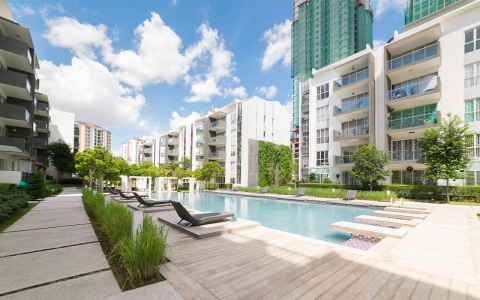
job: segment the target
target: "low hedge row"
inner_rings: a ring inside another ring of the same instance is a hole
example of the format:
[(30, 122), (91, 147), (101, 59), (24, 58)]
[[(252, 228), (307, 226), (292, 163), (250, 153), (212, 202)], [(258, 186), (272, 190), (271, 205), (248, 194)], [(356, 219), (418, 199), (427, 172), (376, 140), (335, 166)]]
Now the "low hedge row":
[(17, 189), (17, 185), (12, 183), (0, 183), (0, 194), (9, 193), (15, 192)]
[(47, 188), (46, 195), (48, 197), (54, 195), (55, 195), (61, 192), (63, 188), (63, 186), (59, 184), (47, 184)]
[(24, 207), (28, 205), (29, 196), (25, 193), (21, 191), (14, 192), (0, 193), (0, 222), (6, 219), (19, 210)]
[(206, 183), (206, 188), (209, 189), (230, 189), (232, 188), (232, 184), (230, 183)]

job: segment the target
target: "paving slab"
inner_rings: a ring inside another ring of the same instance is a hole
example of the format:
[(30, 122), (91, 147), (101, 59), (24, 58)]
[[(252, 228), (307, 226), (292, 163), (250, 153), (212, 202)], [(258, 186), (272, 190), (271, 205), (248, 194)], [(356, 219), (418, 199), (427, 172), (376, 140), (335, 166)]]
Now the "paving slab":
[(78, 208), (82, 208), (84, 207), (82, 202), (80, 201), (67, 201), (63, 202), (59, 201), (55, 202), (53, 201), (49, 201), (51, 202), (41, 202), (32, 209), (31, 211), (51, 210)]
[[(19, 299), (28, 300), (40, 300), (63, 299), (75, 300), (94, 299), (100, 299), (111, 295), (120, 293), (121, 291), (115, 278), (111, 271), (104, 271), (102, 272), (96, 273), (64, 281), (60, 281), (55, 283), (7, 295), (0, 298), (3, 300), (15, 300)], [(163, 298), (167, 300), (171, 298)]]
[(65, 226), (74, 225), (85, 224), (89, 224), (90, 222), (84, 209), (85, 208), (75, 208), (71, 209), (61, 209), (53, 210), (35, 211), (31, 211), (5, 230), (4, 232), (10, 232), (24, 230), (28, 230), (45, 228)]
[(6, 293), (19, 290), (26, 288), (92, 272), (108, 269), (109, 265), (98, 242), (83, 245), (68, 247), (40, 252), (0, 258), (0, 274), (2, 274), (2, 280), (0, 280), (0, 295)]
[(125, 292), (120, 293), (112, 295), (108, 297), (101, 299), (108, 300), (123, 300), (121, 299), (130, 300), (138, 300), (157, 299), (180, 300), (184, 299), (167, 280), (161, 282), (153, 284)]
[(35, 230), (23, 231), (0, 233), (0, 257), (49, 249), (98, 241), (93, 229), (89, 223), (84, 225), (61, 227)]
[(360, 224), (351, 222), (341, 221), (330, 225), (330, 229), (332, 230), (361, 235), (379, 238), (384, 238), (389, 237), (393, 238), (402, 239), (408, 232), (405, 230), (388, 228), (377, 226)]

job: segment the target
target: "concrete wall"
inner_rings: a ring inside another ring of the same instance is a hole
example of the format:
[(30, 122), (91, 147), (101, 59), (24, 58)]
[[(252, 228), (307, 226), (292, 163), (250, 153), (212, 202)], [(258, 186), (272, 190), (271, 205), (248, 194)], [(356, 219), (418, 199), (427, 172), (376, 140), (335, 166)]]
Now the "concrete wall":
[(20, 171), (0, 171), (0, 183), (13, 183), (18, 184), (21, 182), (22, 176), (22, 172)]

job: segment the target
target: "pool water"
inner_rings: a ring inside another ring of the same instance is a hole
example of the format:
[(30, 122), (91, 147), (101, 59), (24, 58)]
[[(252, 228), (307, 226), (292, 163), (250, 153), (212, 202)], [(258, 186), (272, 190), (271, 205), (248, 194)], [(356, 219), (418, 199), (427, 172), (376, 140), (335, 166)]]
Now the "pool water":
[(371, 215), (373, 208), (326, 204), (308, 203), (292, 201), (262, 199), (249, 197), (239, 196), (220, 195), (207, 193), (191, 193), (164, 192), (160, 193), (153, 193), (151, 197), (161, 200), (172, 200), (181, 202), (185, 206), (187, 206), (193, 209), (205, 212), (218, 211), (225, 211), (234, 213), (236, 217), (259, 222), (263, 226), (325, 241), (339, 244), (351, 238), (350, 234), (330, 230), (330, 224), (340, 221), (347, 221), (354, 222), (355, 217), (361, 215)]

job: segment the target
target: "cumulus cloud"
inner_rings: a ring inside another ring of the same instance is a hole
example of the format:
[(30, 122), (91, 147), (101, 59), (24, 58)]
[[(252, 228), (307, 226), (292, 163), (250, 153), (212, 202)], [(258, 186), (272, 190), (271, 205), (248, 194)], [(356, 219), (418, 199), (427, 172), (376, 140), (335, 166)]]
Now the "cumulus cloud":
[(191, 92), (193, 95), (184, 99), (187, 102), (209, 102), (211, 97), (215, 95), (222, 95), (217, 85), (217, 81), (211, 77), (205, 80), (200, 80), (193, 84), (191, 88)]
[(187, 109), (181, 106), (180, 105), (180, 110), (183, 111), (187, 111)]
[(289, 66), (291, 63), (291, 29), (292, 21), (286, 19), (284, 23), (279, 24), (275, 24), (272, 28), (264, 32), (263, 36), (261, 40), (265, 40), (267, 43), (267, 47), (264, 53), (262, 60), (262, 65), (261, 70), (264, 71), (270, 70), (277, 62), (281, 61), (284, 66)]
[(21, 8), (23, 13), (27, 15), (34, 16), (32, 15), (36, 15), (36, 11), (34, 11), (31, 7), (27, 6), (20, 5)]
[(386, 44), (387, 41), (382, 39), (377, 39), (379, 40), (373, 40), (373, 44), (374, 48), (376, 48), (385, 44)]
[(255, 89), (258, 93), (259, 94), (264, 96), (269, 100), (273, 99), (277, 93), (278, 91), (276, 87), (272, 85), (273, 86), (268, 87), (264, 87), (262, 86)]
[(285, 102), (283, 105), (284, 108), (288, 111), (290, 115), (293, 115), (293, 100), (292, 100)]
[(37, 72), (42, 84), (42, 92), (48, 94), (52, 106), (60, 110), (76, 113), (76, 119), (81, 119), (107, 127), (112, 126), (120, 127), (129, 124), (136, 124), (142, 108), (145, 102), (144, 96), (140, 94), (134, 94), (130, 89), (123, 87), (115, 76), (111, 73), (107, 67), (97, 61), (86, 58), (73, 57), (71, 65), (56, 65), (49, 61), (44, 60), (40, 61), (41, 67)]
[(379, 18), (380, 19), (382, 15), (386, 12), (390, 10), (392, 10), (396, 12), (404, 12), (406, 7), (407, 1), (409, 0), (375, 0), (371, 3), (373, 8), (375, 17)]
[(247, 98), (248, 94), (246, 91), (246, 88), (242, 86), (234, 88), (225, 88), (224, 91), (224, 98), (226, 98), (228, 96), (237, 97), (235, 98), (243, 99)]
[(172, 130), (181, 126), (189, 124), (200, 118), (200, 114), (196, 112), (192, 112), (191, 114), (186, 117), (181, 117), (175, 110), (172, 114), (172, 119), (170, 119), (170, 126)]

